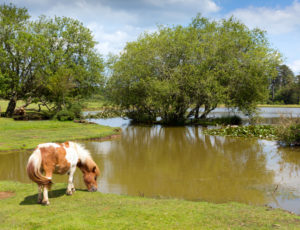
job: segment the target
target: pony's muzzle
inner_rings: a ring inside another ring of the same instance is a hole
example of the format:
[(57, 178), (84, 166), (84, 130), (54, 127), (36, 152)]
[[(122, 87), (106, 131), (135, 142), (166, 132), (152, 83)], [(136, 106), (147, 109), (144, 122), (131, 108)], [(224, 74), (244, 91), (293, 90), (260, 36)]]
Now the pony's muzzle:
[(97, 190), (98, 189), (94, 186), (92, 187), (87, 191), (92, 192), (96, 192)]

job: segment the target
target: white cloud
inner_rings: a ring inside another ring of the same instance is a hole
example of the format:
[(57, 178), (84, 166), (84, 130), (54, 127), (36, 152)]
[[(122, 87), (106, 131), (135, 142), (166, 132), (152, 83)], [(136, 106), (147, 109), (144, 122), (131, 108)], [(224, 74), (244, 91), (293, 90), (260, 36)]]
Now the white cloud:
[(267, 30), (270, 34), (280, 34), (292, 32), (300, 29), (300, 3), (296, 0), (293, 4), (282, 9), (277, 8), (255, 7), (251, 7), (244, 9), (238, 9), (231, 12), (230, 15), (234, 15), (236, 17), (241, 20), (251, 28), (256, 27)]
[(293, 61), (290, 65), (289, 63), (289, 66), (293, 71), (296, 75), (300, 74), (300, 59), (298, 60)]
[(138, 27), (126, 26), (117, 30), (111, 32), (106, 30), (104, 26), (100, 25), (95, 22), (93, 22), (87, 26), (92, 32), (94, 36), (94, 39), (99, 43), (95, 46), (101, 54), (106, 55), (110, 53), (118, 54), (123, 49), (127, 42), (132, 41), (136, 39), (140, 33), (144, 31), (144, 29)]

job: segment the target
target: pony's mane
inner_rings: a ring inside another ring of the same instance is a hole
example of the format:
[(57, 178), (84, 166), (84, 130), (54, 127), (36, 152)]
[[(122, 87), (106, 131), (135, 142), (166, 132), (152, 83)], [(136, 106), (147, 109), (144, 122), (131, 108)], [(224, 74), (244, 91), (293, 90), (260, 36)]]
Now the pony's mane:
[(81, 162), (81, 163), (85, 164), (89, 159), (92, 159), (89, 151), (85, 149), (82, 145), (74, 142), (69, 142), (70, 146), (71, 147), (72, 147), (76, 150), (78, 157)]
[(90, 172), (95, 166), (96, 168), (96, 174), (99, 175), (100, 173), (99, 169), (97, 165), (92, 158), (90, 152), (86, 149), (80, 144), (72, 142), (70, 142), (70, 146), (72, 146), (73, 145), (77, 152), (79, 160), (80, 160), (81, 164), (86, 165), (86, 166)]

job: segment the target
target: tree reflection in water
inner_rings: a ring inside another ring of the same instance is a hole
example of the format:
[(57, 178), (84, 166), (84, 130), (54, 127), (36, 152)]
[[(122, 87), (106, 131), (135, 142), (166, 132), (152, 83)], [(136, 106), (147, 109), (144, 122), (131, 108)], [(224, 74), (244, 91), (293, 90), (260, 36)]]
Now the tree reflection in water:
[[(266, 168), (266, 156), (261, 145), (256, 139), (229, 138), (203, 135), (200, 127), (167, 127), (155, 126), (151, 127), (135, 126), (129, 126), (122, 131), (122, 137), (118, 140), (111, 141), (108, 148), (106, 142), (88, 144), (89, 148), (104, 158), (102, 180), (104, 185), (119, 185), (117, 193), (123, 193), (134, 195), (173, 197), (195, 200), (204, 200), (216, 202), (236, 201), (257, 204), (266, 204), (265, 192), (256, 188), (260, 185), (272, 185), (274, 173)], [(108, 192), (115, 189), (109, 187), (104, 189)]]

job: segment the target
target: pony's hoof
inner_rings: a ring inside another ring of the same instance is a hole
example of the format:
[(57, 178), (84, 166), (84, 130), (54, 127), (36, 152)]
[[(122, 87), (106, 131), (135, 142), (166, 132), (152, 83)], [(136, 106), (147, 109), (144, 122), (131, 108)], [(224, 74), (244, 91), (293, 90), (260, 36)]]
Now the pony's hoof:
[(72, 195), (72, 193), (73, 195), (72, 190), (68, 191), (66, 191), (67, 196), (68, 195)]
[(48, 206), (50, 203), (49, 201), (42, 201), (42, 205)]
[(74, 189), (76, 188), (73, 188), (71, 190), (73, 194), (76, 190)]

